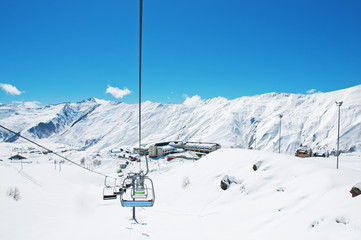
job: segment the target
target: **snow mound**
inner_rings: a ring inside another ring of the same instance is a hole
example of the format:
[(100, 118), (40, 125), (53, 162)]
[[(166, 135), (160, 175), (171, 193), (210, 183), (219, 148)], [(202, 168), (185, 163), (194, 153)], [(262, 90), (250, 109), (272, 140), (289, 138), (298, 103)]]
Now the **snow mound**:
[[(154, 181), (156, 200), (153, 208), (137, 208), (136, 215), (139, 224), (129, 220), (132, 214), (132, 208), (122, 208), (119, 201), (102, 201), (102, 194), (104, 178), (73, 165), (65, 163), (61, 169), (54, 167), (53, 161), (49, 161), (49, 156), (34, 155), (31, 164), (25, 164), (21, 168), (19, 163), (11, 163), (6, 158), (6, 149), (1, 147), (0, 158), (0, 202), (0, 238), (37, 240), (54, 239), (155, 239), (159, 240), (172, 239), (207, 239), (212, 240), (227, 239), (335, 239), (359, 239), (361, 232), (361, 218), (359, 211), (361, 196), (352, 198), (349, 191), (353, 184), (361, 181), (361, 157), (357, 155), (343, 155), (340, 159), (340, 169), (335, 169), (336, 157), (302, 159), (291, 156), (260, 151), (236, 149), (221, 149), (206, 156), (195, 162), (182, 160), (169, 162), (164, 159), (151, 160), (149, 177)], [(115, 173), (118, 160), (102, 159), (102, 164), (96, 169), (107, 174)], [(220, 182), (225, 176), (232, 181), (226, 192), (219, 187)], [(81, 152), (70, 152), (69, 159), (76, 159), (81, 156)], [(7, 193), (18, 190), (20, 198), (16, 200)], [(129, 170), (139, 169), (138, 163), (132, 162)], [(253, 164), (258, 164), (258, 171), (253, 170)]]
[[(350, 164), (352, 168), (345, 167), (339, 171), (335, 169), (336, 158), (322, 159), (315, 158), (303, 159), (277, 154), (247, 150), (221, 149), (205, 157), (193, 164), (187, 164), (164, 174), (155, 175), (157, 190), (157, 202), (148, 217), (155, 227), (153, 234), (159, 239), (238, 239), (241, 235), (243, 239), (338, 239), (343, 236), (348, 236), (348, 239), (357, 239), (361, 231), (361, 218), (358, 212), (361, 197), (352, 199), (349, 189), (355, 181), (360, 180), (361, 167), (360, 158), (351, 157), (344, 161), (344, 166)], [(226, 192), (219, 187), (220, 182), (226, 176), (236, 184), (230, 184)], [(185, 177), (190, 180), (187, 188), (183, 188), (181, 182)], [(253, 164), (262, 162), (257, 171), (252, 170)], [(163, 227), (173, 230), (164, 232)], [(358, 169), (353, 169), (356, 162)]]

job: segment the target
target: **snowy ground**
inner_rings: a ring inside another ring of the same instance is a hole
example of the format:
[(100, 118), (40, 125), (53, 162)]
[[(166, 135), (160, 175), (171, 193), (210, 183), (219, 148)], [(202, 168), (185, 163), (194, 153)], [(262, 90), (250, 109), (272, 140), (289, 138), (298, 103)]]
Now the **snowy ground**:
[[(361, 239), (361, 196), (353, 198), (349, 192), (353, 185), (361, 182), (361, 154), (340, 155), (340, 169), (336, 171), (336, 157), (302, 159), (291, 156), (266, 152), (238, 149), (221, 149), (195, 162), (178, 160), (167, 162), (163, 159), (153, 160), (150, 164), (151, 171), (149, 175), (154, 181), (156, 193), (156, 201), (153, 208), (139, 208), (136, 212), (139, 225), (130, 220), (132, 212), (130, 208), (122, 208), (118, 200), (110, 201), (102, 201), (103, 177), (67, 163), (63, 165), (61, 171), (45, 155), (33, 156), (31, 164), (24, 164), (22, 172), (20, 164), (10, 163), (4, 147), (0, 146), (0, 196), (0, 240), (18, 239), (37, 240), (48, 239), (154, 239), (158, 240), (167, 239), (299, 239)], [(96, 170), (109, 174), (115, 174), (114, 162), (107, 160)], [(220, 188), (220, 181), (226, 175), (236, 180), (226, 192)], [(21, 198), (17, 201), (7, 196), (8, 189), (15, 187), (19, 189)], [(254, 171), (252, 167), (256, 162), (260, 169)], [(129, 168), (138, 169), (138, 165)]]

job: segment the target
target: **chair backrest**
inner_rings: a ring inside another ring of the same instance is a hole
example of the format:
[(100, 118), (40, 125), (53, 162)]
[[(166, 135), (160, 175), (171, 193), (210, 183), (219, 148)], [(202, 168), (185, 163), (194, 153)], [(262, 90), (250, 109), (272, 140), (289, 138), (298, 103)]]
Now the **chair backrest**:
[(104, 186), (103, 193), (103, 200), (113, 200), (117, 198), (116, 189), (117, 188), (113, 187), (106, 186), (105, 188)]

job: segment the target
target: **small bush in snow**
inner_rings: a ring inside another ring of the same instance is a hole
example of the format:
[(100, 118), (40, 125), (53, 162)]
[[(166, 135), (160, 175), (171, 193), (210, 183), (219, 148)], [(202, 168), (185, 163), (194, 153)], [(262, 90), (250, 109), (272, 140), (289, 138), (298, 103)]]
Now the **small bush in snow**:
[(190, 183), (190, 181), (188, 177), (184, 177), (182, 186), (184, 187), (182, 188), (186, 188)]
[(20, 200), (21, 196), (20, 198), (20, 192), (18, 188), (16, 187), (15, 186), (13, 190), (13, 188), (9, 188), (7, 192), (7, 195), (17, 201)]
[(336, 223), (347, 225), (348, 224), (348, 220), (344, 217), (339, 217), (335, 219)]

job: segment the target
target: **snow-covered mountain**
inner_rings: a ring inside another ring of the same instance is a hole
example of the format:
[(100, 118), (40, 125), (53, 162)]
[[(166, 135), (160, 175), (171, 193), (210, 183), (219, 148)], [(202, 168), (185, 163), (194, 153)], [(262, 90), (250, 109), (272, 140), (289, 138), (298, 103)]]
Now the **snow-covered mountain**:
[[(251, 147), (263, 150), (278, 152), (280, 121), (279, 114), (283, 115), (281, 122), (281, 152), (288, 153), (294, 153), (295, 149), (301, 144), (318, 149), (323, 149), (331, 151), (336, 148), (338, 108), (334, 101), (344, 101), (341, 110), (341, 127), (340, 150), (345, 151), (361, 151), (361, 85), (329, 93), (302, 94), (271, 93), (230, 100), (220, 97), (202, 101), (193, 101), (189, 99), (183, 104), (169, 104), (155, 103), (147, 101), (142, 104), (142, 143), (147, 144), (169, 140), (179, 140), (217, 142), (226, 147), (236, 146), (243, 148)], [(92, 98), (78, 103), (65, 103), (32, 108), (14, 105), (0, 105), (0, 124), (20, 133), (25, 136), (69, 146), (96, 151), (127, 145), (135, 145), (138, 140), (138, 105), (107, 101)], [(1, 141), (18, 141), (11, 133), (1, 129), (0, 134)]]

